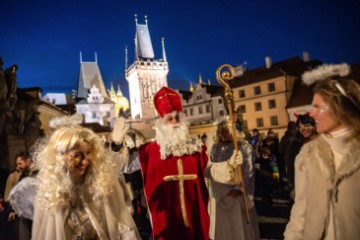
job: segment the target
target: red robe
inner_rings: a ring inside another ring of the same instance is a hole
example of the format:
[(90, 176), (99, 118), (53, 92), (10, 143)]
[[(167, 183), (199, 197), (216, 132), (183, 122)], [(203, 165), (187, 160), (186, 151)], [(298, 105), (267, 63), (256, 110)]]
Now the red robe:
[[(191, 155), (186, 155), (179, 157), (170, 156), (164, 160), (160, 159), (160, 146), (155, 142), (151, 142), (140, 147), (140, 160), (144, 183), (144, 188), (151, 216), (153, 228), (153, 235), (154, 239), (175, 240), (209, 240), (209, 218), (207, 210), (208, 198), (208, 191), (204, 179), (204, 172), (208, 159), (204, 147), (202, 152), (197, 152)], [(168, 176), (180, 175), (181, 171), (187, 180), (179, 181), (178, 176), (172, 178)], [(183, 205), (180, 198), (181, 184), (183, 187)]]

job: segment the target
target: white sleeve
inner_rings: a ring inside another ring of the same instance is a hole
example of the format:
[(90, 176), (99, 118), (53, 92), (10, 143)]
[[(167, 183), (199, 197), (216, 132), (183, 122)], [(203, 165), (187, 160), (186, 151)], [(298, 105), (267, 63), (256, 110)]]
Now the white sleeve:
[(206, 167), (209, 168), (209, 174), (210, 174), (212, 179), (217, 182), (220, 183), (231, 185), (235, 185), (231, 178), (230, 174), (230, 170), (227, 161), (223, 162), (217, 163), (211, 163)]
[(37, 192), (36, 179), (37, 178), (31, 177), (25, 177), (20, 181), (16, 184), (10, 192), (9, 196), (9, 200), (12, 207), (15, 210), (16, 214), (22, 217), (33, 220), (34, 208), (34, 199)]
[(303, 233), (304, 229), (306, 208), (307, 202), (306, 203), (307, 195), (307, 186), (308, 182), (307, 171), (305, 161), (306, 159), (302, 156), (300, 151), (300, 154), (296, 157), (295, 164), (295, 197), (294, 204), (291, 211), (290, 220), (286, 227), (284, 234), (285, 240), (303, 240)]
[(129, 162), (124, 170), (124, 172), (130, 174), (135, 172), (141, 169), (141, 167), (139, 157), (139, 153), (140, 152), (136, 151), (131, 154)]

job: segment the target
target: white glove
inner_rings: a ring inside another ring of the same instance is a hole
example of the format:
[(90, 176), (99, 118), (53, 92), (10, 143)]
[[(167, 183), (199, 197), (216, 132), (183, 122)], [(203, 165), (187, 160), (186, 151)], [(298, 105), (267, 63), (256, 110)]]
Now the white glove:
[(234, 166), (241, 165), (243, 162), (243, 156), (241, 152), (242, 151), (236, 150), (238, 151), (234, 150), (233, 154), (230, 159), (229, 161), (232, 166)]
[(112, 133), (112, 140), (116, 143), (120, 144), (123, 142), (124, 138), (125, 135), (129, 128), (129, 126), (126, 126), (125, 118), (121, 117), (119, 119), (118, 117), (115, 121)]
[(224, 161), (226, 162), (214, 163), (213, 162), (210, 166), (210, 173), (213, 180), (219, 183), (227, 184), (230, 185), (234, 185), (233, 180), (233, 173), (234, 169), (229, 166), (228, 162)]

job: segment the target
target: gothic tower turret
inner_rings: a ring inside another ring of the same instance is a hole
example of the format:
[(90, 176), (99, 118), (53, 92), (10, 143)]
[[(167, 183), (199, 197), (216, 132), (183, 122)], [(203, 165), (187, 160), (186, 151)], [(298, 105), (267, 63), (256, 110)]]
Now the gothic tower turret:
[(169, 71), (168, 64), (166, 57), (165, 50), (164, 39), (162, 39), (162, 59), (156, 60), (153, 49), (149, 31), (147, 18), (145, 15), (145, 24), (139, 24), (135, 14), (136, 31), (135, 34), (135, 58), (134, 63), (129, 66), (126, 63), (125, 75), (129, 85), (129, 90), (131, 110), (131, 114), (132, 118), (147, 120), (154, 119), (155, 117), (155, 112), (153, 104), (153, 97), (160, 88), (168, 85), (167, 80), (167, 75)]

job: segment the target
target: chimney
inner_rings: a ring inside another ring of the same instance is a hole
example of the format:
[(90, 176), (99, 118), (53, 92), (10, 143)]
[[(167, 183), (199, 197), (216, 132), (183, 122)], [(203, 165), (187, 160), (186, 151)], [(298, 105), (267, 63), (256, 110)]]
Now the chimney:
[(272, 62), (271, 57), (267, 56), (265, 58), (266, 68), (270, 68), (272, 64)]
[(310, 60), (310, 56), (308, 52), (304, 51), (306, 52), (303, 52), (303, 60), (304, 62), (308, 62)]
[(240, 65), (238, 66), (237, 66), (234, 68), (235, 72), (235, 77), (237, 77), (243, 75), (246, 70), (246, 68), (244, 66)]

